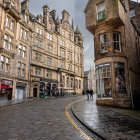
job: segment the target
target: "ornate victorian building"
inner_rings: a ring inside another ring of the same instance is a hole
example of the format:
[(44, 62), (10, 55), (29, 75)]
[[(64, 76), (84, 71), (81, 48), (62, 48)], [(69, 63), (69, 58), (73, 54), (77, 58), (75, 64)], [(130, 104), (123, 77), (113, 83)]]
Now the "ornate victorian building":
[(57, 16), (55, 10), (50, 11), (49, 7), (46, 4), (43, 8), (43, 17), (41, 14), (36, 16), (29, 12), (29, 0), (26, 0), (22, 2), (18, 0), (0, 0), (0, 98), (21, 99), (31, 97), (39, 97), (39, 93), (50, 90), (54, 87), (62, 88), (67, 90), (67, 92), (76, 92), (80, 94), (82, 93), (83, 85), (83, 76), (84, 71), (83, 56), (83, 38), (81, 33), (78, 28), (74, 31), (73, 23), (69, 24), (70, 16), (68, 12), (64, 10), (62, 13), (62, 20)]
[[(97, 94), (98, 94), (97, 103), (102, 105), (106, 105), (124, 107), (129, 107), (133, 106), (134, 107), (137, 101), (135, 101), (135, 97), (139, 97), (140, 87), (140, 83), (138, 82), (140, 78), (140, 67), (139, 62), (140, 54), (139, 56), (140, 48), (140, 33), (138, 29), (137, 22), (134, 22), (134, 20), (130, 19), (130, 15), (129, 0), (90, 0), (89, 1), (85, 10), (86, 18), (86, 25), (88, 30), (94, 35), (95, 49), (95, 56), (96, 72)], [(137, 8), (140, 5), (137, 3)], [(132, 19), (139, 18), (139, 16)], [(140, 13), (140, 9), (138, 12)]]

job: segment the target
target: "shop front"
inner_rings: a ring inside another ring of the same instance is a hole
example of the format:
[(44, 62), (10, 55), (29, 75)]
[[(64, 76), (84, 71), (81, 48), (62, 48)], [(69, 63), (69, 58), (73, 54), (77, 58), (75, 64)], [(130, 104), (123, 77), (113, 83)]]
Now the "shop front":
[(121, 107), (129, 108), (131, 106), (131, 102), (129, 94), (129, 91), (127, 87), (128, 83), (128, 79), (126, 79), (126, 63), (124, 62), (120, 62), (114, 61), (116, 62), (113, 62), (101, 64), (96, 65), (96, 80), (97, 94), (97, 98), (96, 103), (102, 105), (112, 106)]
[(53, 90), (54, 91), (57, 87), (57, 81), (56, 80), (48, 79), (44, 79), (40, 78), (40, 93), (43, 93), (47, 96), (51, 96)]
[(13, 81), (4, 79), (2, 79), (1, 82), (0, 95), (0, 100), (12, 100), (12, 96), (13, 86)]
[(101, 99), (104, 98), (112, 98), (112, 86), (111, 71), (111, 64), (107, 63), (109, 64), (104, 64), (96, 66), (96, 81), (97, 79), (96, 83), (97, 87), (97, 92), (98, 96), (97, 97)]
[(16, 85), (15, 98), (15, 99), (19, 100), (20, 99), (25, 99), (26, 97), (26, 84), (25, 83), (17, 82)]

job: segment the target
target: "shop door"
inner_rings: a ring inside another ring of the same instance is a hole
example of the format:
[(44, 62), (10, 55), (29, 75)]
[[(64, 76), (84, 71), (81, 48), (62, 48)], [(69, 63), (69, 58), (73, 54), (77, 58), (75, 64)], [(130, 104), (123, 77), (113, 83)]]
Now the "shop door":
[(24, 99), (25, 95), (25, 88), (16, 87), (18, 88), (16, 88), (15, 99)]
[(34, 88), (33, 95), (33, 97), (37, 97), (37, 88)]

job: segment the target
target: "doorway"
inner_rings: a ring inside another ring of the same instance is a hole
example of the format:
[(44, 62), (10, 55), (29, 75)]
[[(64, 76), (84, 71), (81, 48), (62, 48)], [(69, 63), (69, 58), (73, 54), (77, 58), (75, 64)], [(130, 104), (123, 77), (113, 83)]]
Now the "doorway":
[(33, 97), (37, 97), (37, 88), (34, 88), (33, 93)]

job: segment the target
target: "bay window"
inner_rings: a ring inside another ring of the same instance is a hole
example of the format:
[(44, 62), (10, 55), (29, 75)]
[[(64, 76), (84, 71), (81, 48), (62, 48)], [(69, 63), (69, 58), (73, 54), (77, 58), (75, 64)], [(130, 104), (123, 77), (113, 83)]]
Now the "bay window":
[(97, 20), (101, 20), (105, 18), (105, 3), (103, 2), (101, 3), (96, 6), (97, 10)]
[(108, 51), (107, 40), (107, 34), (101, 34), (99, 37), (100, 41), (100, 45), (101, 53), (107, 52)]
[(111, 76), (111, 66), (109, 63), (107, 64), (98, 65), (96, 68), (96, 80), (97, 88), (98, 98), (105, 98), (112, 97), (112, 88), (111, 79), (112, 81)]
[(127, 94), (126, 89), (126, 85), (125, 74), (124, 63), (115, 63), (115, 76), (116, 86), (115, 84), (116, 88), (116, 94)]
[(120, 37), (120, 33), (113, 33), (113, 39), (114, 51), (121, 51), (121, 46)]

